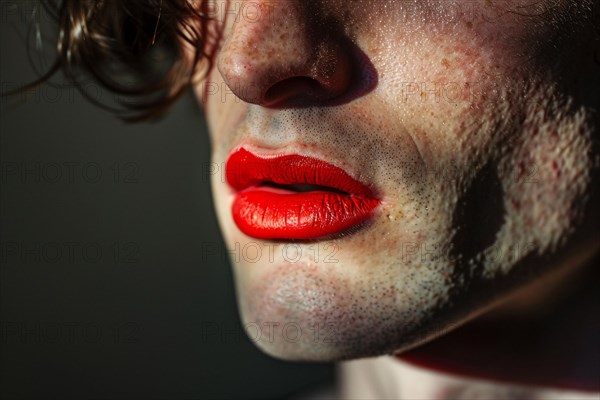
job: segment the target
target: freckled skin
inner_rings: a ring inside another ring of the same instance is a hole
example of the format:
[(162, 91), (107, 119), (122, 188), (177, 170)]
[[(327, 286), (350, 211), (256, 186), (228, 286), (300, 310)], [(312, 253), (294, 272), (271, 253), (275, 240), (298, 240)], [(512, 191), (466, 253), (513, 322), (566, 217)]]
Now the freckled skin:
[[(584, 250), (591, 255), (598, 249), (598, 232), (592, 222), (598, 212), (587, 199), (596, 197), (598, 117), (593, 110), (600, 102), (584, 88), (599, 87), (598, 67), (593, 66), (588, 26), (566, 27), (578, 40), (558, 35), (561, 25), (585, 15), (585, 3), (566, 2), (537, 18), (544, 1), (524, 17), (523, 1), (481, 2), (445, 1), (287, 1), (263, 3), (269, 13), (255, 21), (229, 19), (217, 64), (207, 80), (228, 85), (234, 93), (211, 95), (204, 104), (211, 133), (213, 161), (222, 166), (233, 147), (243, 144), (259, 151), (291, 152), (319, 158), (344, 168), (350, 175), (381, 190), (382, 205), (371, 222), (336, 239), (298, 244), (303, 255), (293, 264), (282, 255), (287, 242), (264, 242), (243, 235), (233, 222), (230, 209), (234, 196), (218, 173), (212, 181), (217, 214), (228, 248), (256, 243), (263, 247), (262, 257), (255, 262), (232, 259), (241, 314), (244, 323), (263, 327), (263, 334), (256, 344), (273, 356), (297, 360), (338, 360), (394, 353), (411, 348), (484, 311), (534, 280), (572, 265), (570, 255)], [(481, 197), (482, 202), (498, 200), (499, 226), (488, 226), (471, 207), (459, 213), (469, 192), (484, 170), (491, 171), (501, 186), (497, 200)], [(377, 87), (341, 104), (323, 106), (332, 95), (342, 96), (351, 83), (349, 64), (360, 63), (343, 49), (346, 39), (363, 52), (377, 74)], [(473, 238), (486, 234), (494, 240), (480, 248), (465, 248), (476, 241), (456, 242), (460, 232), (470, 232)], [(292, 326), (303, 329), (300, 339), (283, 335), (281, 329)], [(321, 89), (291, 79), (300, 75), (320, 82)], [(580, 69), (564, 68), (577, 59)], [(331, 263), (323, 259), (336, 247)], [(315, 328), (326, 332), (315, 336)], [(203, 86), (196, 88), (201, 99)], [(268, 330), (275, 327), (271, 340)]]

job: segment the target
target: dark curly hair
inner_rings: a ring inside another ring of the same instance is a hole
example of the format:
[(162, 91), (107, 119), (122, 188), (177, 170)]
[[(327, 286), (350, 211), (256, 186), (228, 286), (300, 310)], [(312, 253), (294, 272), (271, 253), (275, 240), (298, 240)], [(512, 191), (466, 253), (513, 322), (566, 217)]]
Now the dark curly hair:
[[(107, 89), (119, 95), (120, 103), (117, 107), (101, 103), (81, 90), (82, 94), (91, 101), (114, 112), (126, 121), (132, 122), (157, 118), (163, 115), (192, 83), (201, 68), (200, 79), (212, 70), (215, 50), (221, 38), (223, 23), (212, 16), (209, 2), (205, 0), (50, 0), (38, 2), (57, 23), (58, 29), (55, 41), (57, 54), (50, 68), (22, 90), (41, 84), (61, 70), (67, 78), (82, 90), (82, 74), (86, 74)], [(183, 54), (186, 42), (192, 50), (193, 57)]]

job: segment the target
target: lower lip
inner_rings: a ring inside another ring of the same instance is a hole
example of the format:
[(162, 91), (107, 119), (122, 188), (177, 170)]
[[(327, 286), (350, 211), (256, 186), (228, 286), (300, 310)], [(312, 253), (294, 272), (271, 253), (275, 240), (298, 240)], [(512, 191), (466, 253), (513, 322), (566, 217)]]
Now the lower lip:
[(240, 230), (249, 236), (261, 239), (314, 239), (341, 233), (368, 220), (379, 203), (377, 199), (354, 196), (325, 191), (305, 192), (301, 193), (261, 187), (252, 187), (236, 194), (232, 209), (233, 218)]

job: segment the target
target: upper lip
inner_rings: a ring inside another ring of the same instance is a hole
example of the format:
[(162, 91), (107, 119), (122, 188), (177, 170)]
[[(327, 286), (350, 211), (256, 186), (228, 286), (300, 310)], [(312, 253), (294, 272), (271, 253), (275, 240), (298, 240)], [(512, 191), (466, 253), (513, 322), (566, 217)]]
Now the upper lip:
[(297, 154), (282, 154), (266, 156), (259, 156), (241, 147), (231, 153), (226, 166), (226, 179), (230, 186), (237, 191), (242, 191), (249, 188), (262, 185), (280, 185), (284, 188), (294, 191), (325, 190), (337, 191), (347, 195), (361, 197), (375, 197), (374, 191), (367, 185), (350, 176), (346, 171), (341, 168), (317, 158), (309, 157)]

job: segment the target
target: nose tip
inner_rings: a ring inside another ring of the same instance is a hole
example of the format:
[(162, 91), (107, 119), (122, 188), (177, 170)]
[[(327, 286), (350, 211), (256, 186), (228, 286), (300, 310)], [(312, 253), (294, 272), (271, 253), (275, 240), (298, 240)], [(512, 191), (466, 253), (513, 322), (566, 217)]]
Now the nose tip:
[(230, 37), (226, 40), (217, 60), (217, 66), (226, 84), (235, 95), (246, 102), (272, 108), (277, 108), (314, 105), (331, 100), (345, 93), (351, 85), (352, 62), (341, 41), (330, 34), (316, 35), (314, 29), (308, 26), (297, 7), (291, 7), (292, 1), (285, 1), (291, 6), (287, 9), (271, 10), (275, 15), (260, 20), (246, 21), (242, 18), (234, 24)]

